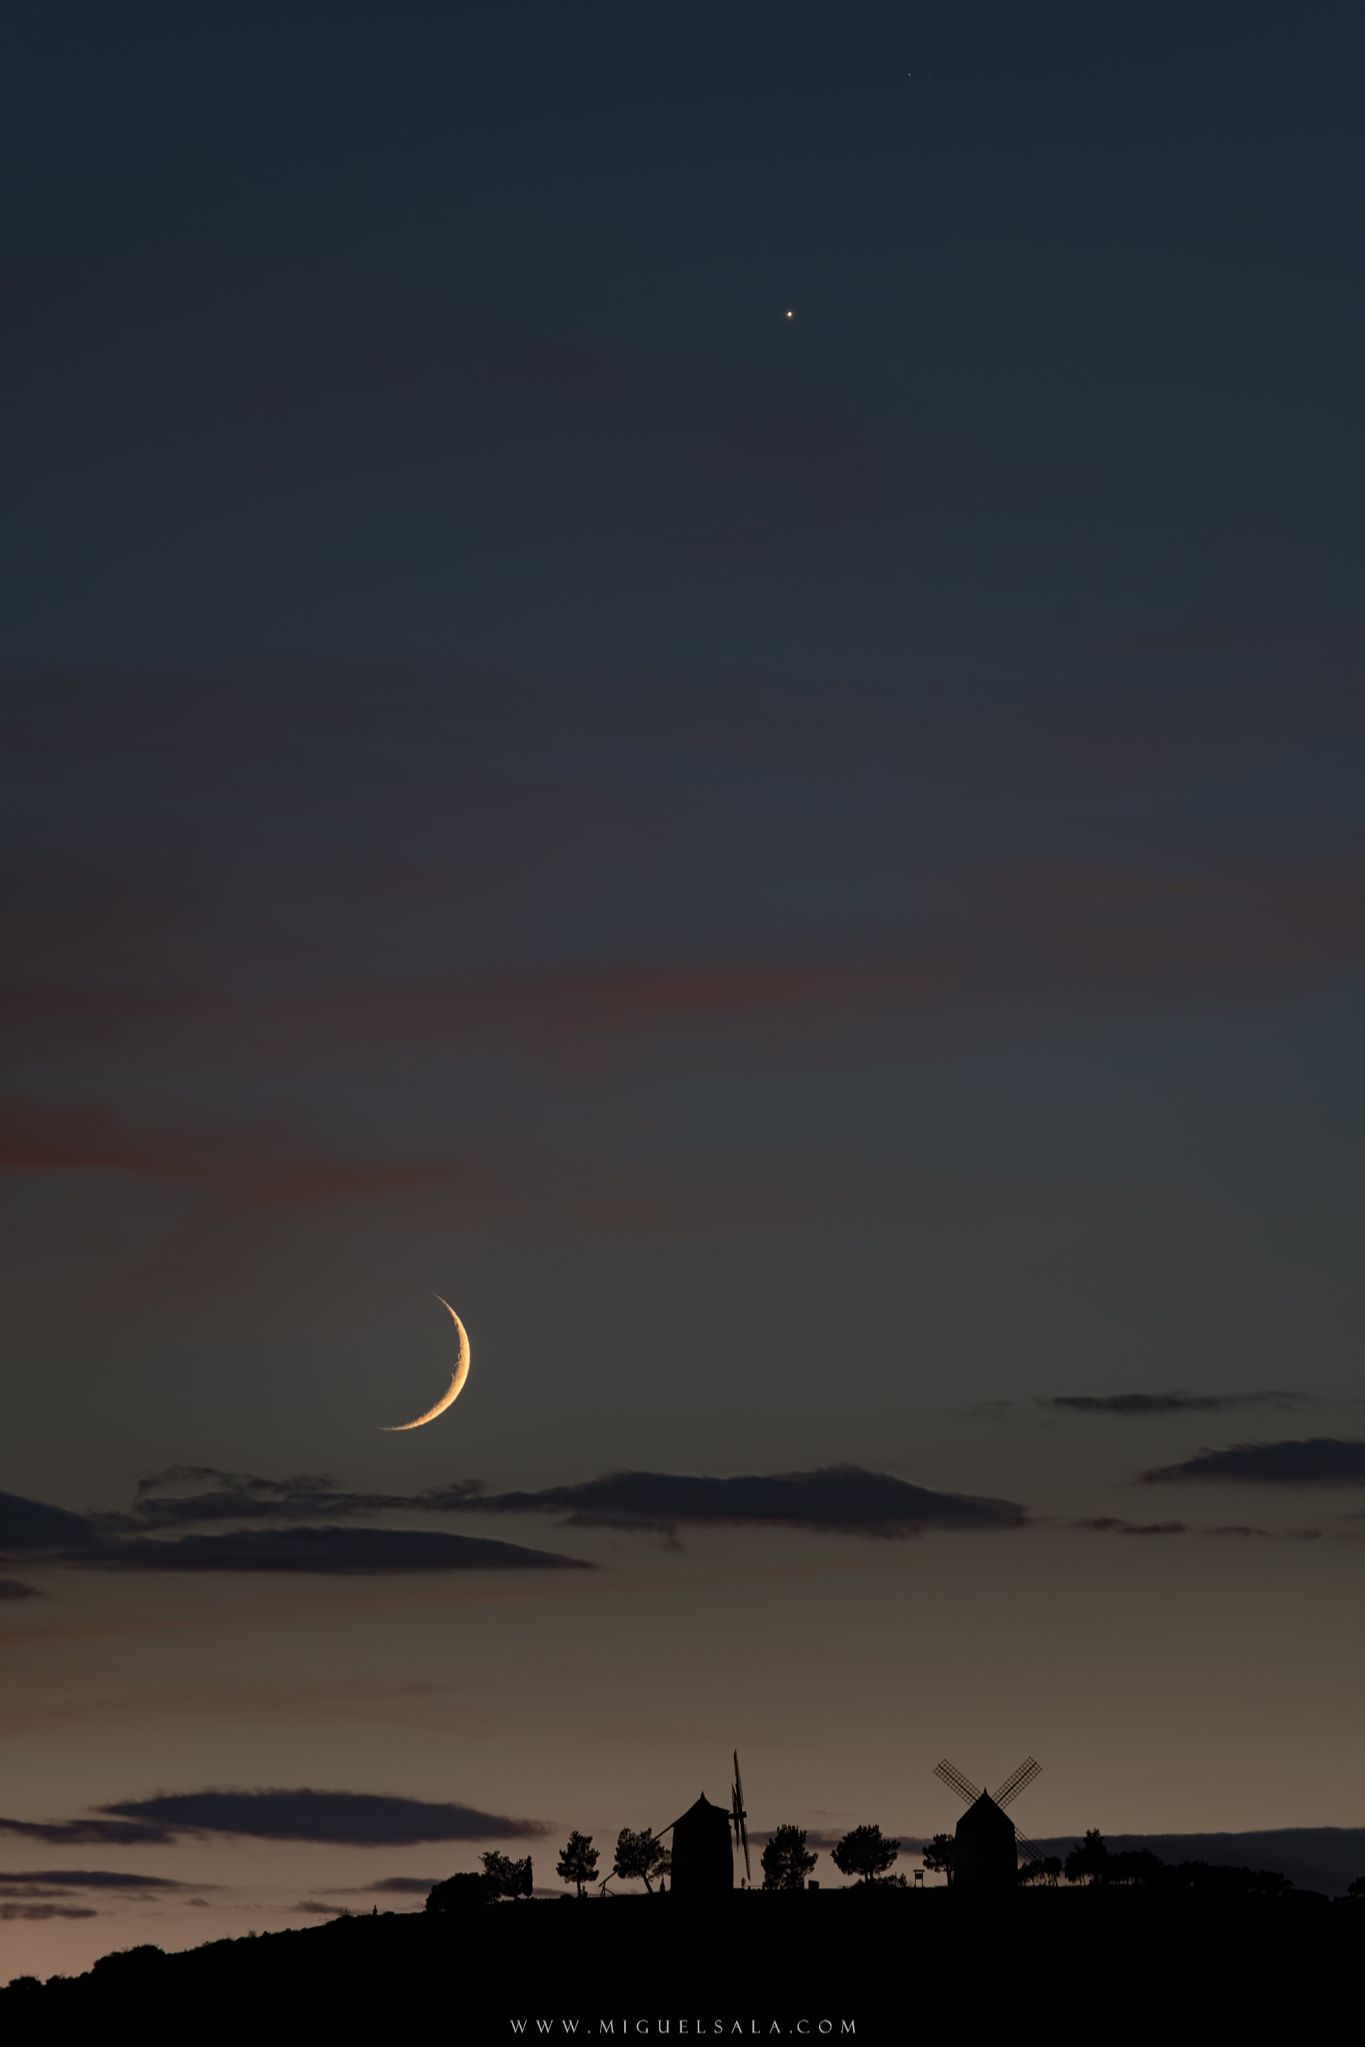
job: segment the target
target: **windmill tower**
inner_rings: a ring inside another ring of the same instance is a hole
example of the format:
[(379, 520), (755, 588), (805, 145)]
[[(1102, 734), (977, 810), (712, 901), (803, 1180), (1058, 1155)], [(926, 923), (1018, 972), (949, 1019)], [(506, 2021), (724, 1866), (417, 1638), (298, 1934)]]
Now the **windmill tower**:
[(711, 1803), (704, 1794), (672, 1824), (671, 1887), (674, 1897), (690, 1900), (728, 1893), (733, 1888), (733, 1868), (728, 1811)]
[(967, 1807), (954, 1832), (953, 1886), (977, 1898), (1011, 1889), (1016, 1881), (1018, 1856), (1036, 1860), (1039, 1851), (1016, 1829), (1005, 1809), (1040, 1772), (1041, 1766), (1030, 1756), (1007, 1777), (993, 1796), (980, 1790), (946, 1759), (937, 1764), (933, 1773), (965, 1800)]
[(747, 1882), (751, 1876), (747, 1826), (737, 1752), (733, 1754), (734, 1772), (729, 1810), (714, 1805), (702, 1794), (688, 1810), (654, 1836), (658, 1840), (671, 1833), (671, 1889), (673, 1895), (690, 1901), (729, 1893), (734, 1887), (734, 1853), (742, 1848)]

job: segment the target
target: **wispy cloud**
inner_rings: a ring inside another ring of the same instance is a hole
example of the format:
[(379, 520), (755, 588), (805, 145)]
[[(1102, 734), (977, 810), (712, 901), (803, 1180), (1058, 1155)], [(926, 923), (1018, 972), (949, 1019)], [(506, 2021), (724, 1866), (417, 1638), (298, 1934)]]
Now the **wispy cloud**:
[[(1056, 857), (969, 864), (923, 877), (899, 924), (845, 946), (821, 936), (789, 954), (648, 952), (438, 960), (421, 970), (358, 975), (347, 956), (318, 950), (308, 973), (252, 993), (244, 975), (229, 998), (216, 980), (70, 983), (16, 976), (7, 998), (13, 1026), (39, 1040), (56, 1028), (68, 1034), (83, 1020), (93, 1043), (111, 1028), (216, 1064), (287, 1066), (319, 1042), (375, 1052), (458, 1042), (464, 1052), (527, 1059), (556, 1068), (611, 1061), (679, 1068), (818, 1056), (845, 1060), (896, 1042), (907, 1027), (965, 1015), (1010, 1017), (1041, 1004), (1084, 1008), (1277, 998), (1365, 960), (1365, 864), (1358, 857), (1287, 853), (1273, 859)], [(143, 1134), (132, 1147), (118, 1122), (72, 1104), (64, 1127), (51, 1106), (32, 1116), (13, 1101), (0, 1128), (8, 1151), (31, 1171), (72, 1159), (93, 1167), (130, 1159), (124, 1170), (190, 1171), (193, 1133)], [(267, 1174), (272, 1162), (242, 1140), (237, 1170)], [(401, 1173), (404, 1162), (349, 1161), (354, 1175)], [(343, 1178), (348, 1161), (317, 1158), (313, 1172)], [(292, 1196), (280, 1157), (281, 1199)]]
[(39, 1177), (84, 1175), (182, 1189), (217, 1205), (214, 1218), (220, 1230), (224, 1215), (317, 1209), (363, 1199), (439, 1196), (445, 1215), (511, 1222), (552, 1216), (560, 1230), (641, 1237), (840, 1219), (938, 1214), (969, 1199), (967, 1187), (947, 1176), (881, 1168), (856, 1158), (825, 1158), (818, 1170), (794, 1176), (781, 1161), (753, 1166), (733, 1162), (722, 1177), (706, 1159), (677, 1161), (668, 1168), (602, 1151), (591, 1155), (511, 1134), (497, 1145), (375, 1154), (321, 1143), (295, 1120), (272, 1116), (123, 1114), (96, 1103), (0, 1098), (0, 1172)]
[[(205, 1466), (177, 1466), (139, 1480), (134, 1506), (127, 1514), (101, 1517), (103, 1527), (123, 1530), (183, 1528), (218, 1522), (275, 1521), (349, 1518), (395, 1511), (448, 1509), (483, 1490), (478, 1480), (454, 1481), (427, 1493), (410, 1494), (347, 1490), (328, 1474), (296, 1475), (277, 1480)], [(181, 1492), (174, 1489), (186, 1485), (205, 1489)]]
[(354, 1196), (428, 1187), (448, 1181), (453, 1169), (449, 1161), (415, 1158), (397, 1160), (330, 1153), (309, 1145), (287, 1118), (221, 1116), (169, 1121), (128, 1119), (97, 1103), (41, 1101), (12, 1097), (0, 1099), (0, 1171), (28, 1174), (99, 1173), (214, 1188), (247, 1196), (259, 1206), (305, 1206)]

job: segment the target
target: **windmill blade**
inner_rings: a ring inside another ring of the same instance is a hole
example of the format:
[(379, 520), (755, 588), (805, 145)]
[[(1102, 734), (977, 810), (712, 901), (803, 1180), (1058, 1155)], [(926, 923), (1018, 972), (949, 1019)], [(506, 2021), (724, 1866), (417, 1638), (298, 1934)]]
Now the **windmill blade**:
[(1005, 1806), (1033, 1781), (1041, 1771), (1041, 1766), (1031, 1755), (1015, 1769), (993, 1796), (996, 1805)]
[(731, 1824), (733, 1829), (735, 1846), (743, 1848), (746, 1875), (746, 1882), (751, 1882), (751, 1867), (747, 1827), (747, 1814), (744, 1804), (741, 1775), (737, 1750), (733, 1754), (734, 1776), (732, 1790)]
[(1031, 1841), (1020, 1833), (1016, 1827), (1015, 1834), (1016, 1849), (1022, 1861), (1040, 1861), (1044, 1860), (1041, 1850)]
[(933, 1773), (958, 1794), (968, 1804), (974, 1803), (981, 1794), (978, 1787), (973, 1784), (945, 1758), (935, 1768)]

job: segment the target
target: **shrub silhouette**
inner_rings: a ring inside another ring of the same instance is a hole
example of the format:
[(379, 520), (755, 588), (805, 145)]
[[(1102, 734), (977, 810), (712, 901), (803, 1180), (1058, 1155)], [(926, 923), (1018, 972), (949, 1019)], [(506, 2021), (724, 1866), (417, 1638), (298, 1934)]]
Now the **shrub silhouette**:
[(497, 1895), (496, 1885), (486, 1872), (462, 1871), (435, 1885), (427, 1896), (425, 1910), (429, 1913), (461, 1913), (479, 1908), (492, 1902)]
[(1104, 1839), (1096, 1828), (1086, 1832), (1081, 1842), (1067, 1854), (1064, 1867), (1066, 1877), (1069, 1882), (1095, 1884), (1104, 1881), (1107, 1873), (1109, 1857)]
[(762, 1889), (767, 1890), (799, 1891), (804, 1889), (807, 1877), (818, 1861), (818, 1852), (806, 1849), (806, 1831), (792, 1824), (783, 1824), (776, 1829), (762, 1851), (761, 1864), (763, 1872)]
[(114, 1978), (121, 1985), (128, 1981), (139, 1980), (145, 1974), (165, 1961), (165, 1953), (158, 1945), (143, 1944), (135, 1947), (108, 1953), (93, 1964), (92, 1975), (104, 1985)]
[(885, 1836), (878, 1825), (868, 1824), (853, 1829), (841, 1839), (832, 1852), (832, 1859), (841, 1873), (856, 1877), (861, 1883), (868, 1883), (883, 1875), (895, 1861), (899, 1852), (899, 1841)]
[(556, 1864), (556, 1872), (563, 1881), (575, 1883), (578, 1897), (582, 1899), (586, 1884), (596, 1881), (599, 1853), (592, 1844), (592, 1837), (573, 1830)]

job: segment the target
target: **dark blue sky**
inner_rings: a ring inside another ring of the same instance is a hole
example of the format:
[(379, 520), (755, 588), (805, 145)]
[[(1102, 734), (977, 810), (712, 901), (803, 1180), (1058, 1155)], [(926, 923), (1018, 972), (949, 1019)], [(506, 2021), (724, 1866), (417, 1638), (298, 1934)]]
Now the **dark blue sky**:
[[(767, 1740), (775, 1820), (872, 1800), (970, 1733), (977, 1776), (1054, 1737), (1075, 1775), (1048, 1774), (1028, 1830), (1340, 1821), (1359, 1741), (1331, 1700), (1359, 1521), (1359, 1447), (1360, 1019), (1365, 940), (1359, 548), (1362, 323), (1359, 9), (1337, 6), (328, 6), (20, 7), (3, 69), (10, 323), (3, 865), (15, 908), (4, 969), (12, 1045), (2, 1149), (16, 1355), (6, 1488), (71, 1512), (126, 1508), (141, 1476), (186, 1463), (267, 1477), (327, 1470), (376, 1501), (473, 1476), (528, 1500), (617, 1467), (704, 1479), (856, 1464), (940, 1492), (1015, 1504), (991, 1531), (864, 1546), (750, 1507), (666, 1556), (525, 1515), (469, 1528), (603, 1566), (475, 1595), (345, 1584), (355, 1543), (279, 1599), (197, 1534), (164, 1576), (123, 1550), (89, 1573), (39, 1543), (14, 1643), (24, 1661), (35, 1814), (226, 1781), (414, 1792), (424, 1782), (437, 1694), (492, 1658), (520, 1687), (515, 1728), (491, 1715), (452, 1794), (487, 1812), (637, 1824), (647, 1787)], [(427, 1405), (447, 1359), (432, 1287), (465, 1314), (475, 1363), (458, 1410), (411, 1439), (376, 1427)], [(855, 1764), (829, 1735), (835, 1695), (786, 1663), (807, 1630), (833, 1669), (877, 1672)], [(569, 1811), (537, 1707), (579, 1672), (581, 1813)], [(669, 1708), (620, 1727), (609, 1674), (628, 1636)], [(1039, 1681), (1027, 1726), (988, 1711), (998, 1634)], [(1116, 1414), (1034, 1404), (1176, 1389), (1232, 1403)], [(67, 1746), (63, 1685), (100, 1709), (100, 1767)], [(300, 1707), (304, 1663), (339, 1715), (320, 1757)], [(348, 1691), (364, 1641), (412, 1695)], [(1081, 1712), (1050, 1688), (1100, 1643)], [(1296, 1740), (1288, 1672), (1314, 1697), (1315, 1741)], [(262, 1686), (239, 1711), (222, 1670), (246, 1655)], [(1175, 1669), (1189, 1676), (1187, 1724), (1155, 1708)], [(153, 1723), (181, 1700), (173, 1785)]]

